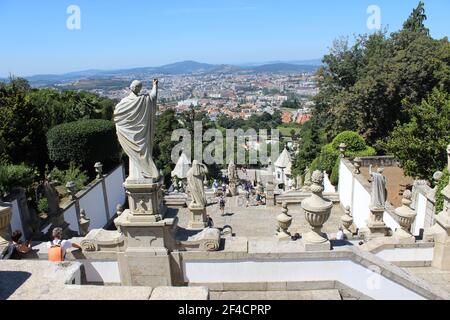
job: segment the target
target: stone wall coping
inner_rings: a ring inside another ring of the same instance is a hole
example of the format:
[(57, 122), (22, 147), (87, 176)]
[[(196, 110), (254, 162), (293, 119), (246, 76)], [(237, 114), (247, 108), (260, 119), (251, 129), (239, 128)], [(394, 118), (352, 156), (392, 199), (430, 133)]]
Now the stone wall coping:
[(55, 263), (46, 261), (14, 260), (6, 260), (0, 262), (0, 282), (2, 285), (2, 290), (0, 298), (4, 299), (21, 300), (150, 300), (209, 300), (209, 291), (207, 287), (152, 287), (120, 286), (119, 291), (117, 286), (104, 286), (72, 284), (73, 280), (80, 271), (82, 263), (76, 262), (69, 262)]
[(278, 261), (283, 260), (287, 261), (292, 260), (298, 261), (325, 260), (350, 260), (367, 268), (372, 266), (376, 266), (381, 269), (381, 274), (387, 278), (407, 288), (428, 299), (450, 299), (450, 294), (442, 290), (433, 287), (424, 281), (409, 274), (400, 268), (376, 256), (370, 252), (364, 251), (356, 247), (350, 247), (339, 248), (339, 250), (316, 252), (266, 253), (254, 253), (212, 252), (180, 252), (181, 260), (185, 262), (192, 261), (217, 261), (232, 260), (236, 262), (253, 260), (262, 261)]

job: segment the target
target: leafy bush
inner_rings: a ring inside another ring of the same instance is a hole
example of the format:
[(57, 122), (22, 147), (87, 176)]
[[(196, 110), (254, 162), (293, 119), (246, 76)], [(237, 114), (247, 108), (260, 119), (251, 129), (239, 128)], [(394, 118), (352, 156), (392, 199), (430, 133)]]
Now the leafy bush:
[(76, 184), (76, 193), (80, 190), (85, 186), (88, 181), (88, 177), (86, 173), (76, 166), (75, 163), (71, 162), (67, 170), (61, 170), (55, 167), (50, 173), (51, 179), (59, 182), (60, 184), (65, 186), (67, 182), (72, 181)]
[(334, 168), (333, 166), (332, 172), (330, 177), (330, 181), (332, 185), (337, 186), (339, 181), (339, 173), (340, 159), (338, 158), (336, 162)]
[(450, 175), (447, 169), (444, 171), (444, 175), (440, 181), (439, 180), (438, 189), (436, 195), (436, 214), (439, 214), (443, 209), (443, 197), (442, 192), (447, 185), (448, 185), (450, 177)]
[(49, 209), (48, 201), (47, 198), (43, 197), (38, 201), (37, 208), (39, 213), (48, 213)]
[(310, 171), (311, 173), (315, 171), (320, 169), (319, 162), (319, 158), (317, 158), (313, 160), (310, 166)]
[(119, 156), (119, 147), (114, 125), (113, 121), (95, 119), (93, 120), (81, 120), (56, 126), (49, 131), (47, 135), (47, 142), (50, 159), (56, 163), (65, 164), (73, 162), (86, 168), (90, 168), (97, 162), (106, 162), (104, 163), (118, 162)]
[(19, 165), (0, 165), (0, 192), (3, 194), (9, 192), (16, 187), (22, 187), (28, 189), (32, 185), (35, 180), (37, 175), (34, 169), (27, 166), (23, 164)]

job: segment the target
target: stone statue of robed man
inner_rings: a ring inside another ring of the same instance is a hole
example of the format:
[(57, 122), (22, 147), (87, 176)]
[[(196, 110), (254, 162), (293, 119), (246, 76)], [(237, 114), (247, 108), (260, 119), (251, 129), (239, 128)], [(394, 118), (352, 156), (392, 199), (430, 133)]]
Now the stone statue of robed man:
[(384, 168), (378, 168), (377, 172), (372, 172), (372, 165), (369, 168), (369, 174), (371, 175), (372, 179), (371, 202), (371, 208), (385, 208), (385, 204), (387, 200), (387, 190), (386, 188), (387, 180), (385, 176), (383, 176)]
[(123, 149), (130, 159), (130, 170), (129, 178), (133, 180), (146, 179), (158, 180), (159, 174), (152, 157), (152, 153), (155, 135), (155, 120), (157, 108), (157, 103), (158, 80), (154, 78), (152, 90), (150, 94), (140, 94), (142, 87), (142, 81), (135, 80), (130, 84), (131, 93), (117, 104), (114, 111), (114, 121), (116, 125), (116, 129), (119, 142)]
[(192, 201), (190, 205), (191, 207), (204, 208), (206, 207), (207, 203), (204, 187), (203, 179), (208, 172), (207, 167), (203, 164), (200, 163), (195, 159), (192, 164), (192, 168), (188, 171), (187, 176), (187, 181)]

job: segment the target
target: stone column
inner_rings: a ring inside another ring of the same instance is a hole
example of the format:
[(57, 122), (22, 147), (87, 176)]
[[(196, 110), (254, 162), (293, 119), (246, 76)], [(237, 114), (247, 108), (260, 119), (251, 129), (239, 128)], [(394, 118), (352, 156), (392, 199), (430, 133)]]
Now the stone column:
[(399, 224), (400, 224), (401, 228), (399, 228), (395, 231), (394, 236), (399, 243), (415, 243), (415, 237), (410, 233), (411, 226), (416, 218), (416, 212), (411, 208), (412, 200), (412, 195), (411, 191), (407, 190), (403, 193), (402, 206), (396, 209), (395, 212)]
[(163, 286), (170, 286), (172, 282), (169, 256), (169, 252), (175, 248), (174, 234), (177, 224), (177, 218), (165, 218), (165, 208), (162, 203), (162, 197), (161, 193), (162, 181), (156, 182), (149, 179), (132, 180), (127, 179), (124, 184), (130, 208), (126, 210), (115, 219), (115, 224), (125, 237), (125, 251), (118, 254), (118, 262), (122, 285), (135, 286), (148, 286), (152, 287)]
[(291, 225), (293, 217), (288, 214), (288, 206), (286, 202), (283, 202), (282, 207), (282, 212), (281, 214), (277, 216), (278, 227), (277, 232), (277, 236), (279, 240), (289, 240), (291, 239), (291, 235), (288, 231), (288, 230)]
[(311, 189), (312, 195), (308, 198), (301, 202), (301, 206), (305, 213), (305, 217), (310, 225), (312, 230), (304, 235), (303, 238), (305, 245), (305, 249), (308, 251), (330, 250), (331, 246), (327, 236), (321, 230), (324, 223), (329, 219), (333, 205), (332, 201), (328, 201), (323, 198), (323, 183), (324, 177), (323, 173), (319, 171), (315, 171), (312, 175), (311, 179), (312, 183)]
[(267, 207), (271, 207), (275, 206), (275, 187), (273, 183), (274, 182), (268, 182), (266, 185), (266, 205)]
[[(436, 221), (438, 226), (440, 227), (441, 231), (436, 234), (434, 238), (435, 244), (432, 266), (438, 268), (442, 270), (450, 270), (450, 180), (447, 186), (442, 192), (443, 197), (444, 195), (444, 208), (442, 212), (437, 216)], [(447, 149), (448, 157), (448, 168), (450, 172), (450, 144)]]

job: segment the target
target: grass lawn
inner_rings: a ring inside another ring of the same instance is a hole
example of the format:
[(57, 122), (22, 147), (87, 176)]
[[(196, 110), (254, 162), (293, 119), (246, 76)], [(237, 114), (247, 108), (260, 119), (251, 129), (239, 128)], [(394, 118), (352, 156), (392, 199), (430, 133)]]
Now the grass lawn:
[(296, 134), (299, 134), (301, 130), (299, 127), (289, 127), (279, 126), (277, 129), (279, 130), (282, 136), (290, 137), (291, 135), (291, 131), (294, 130), (295, 130)]

